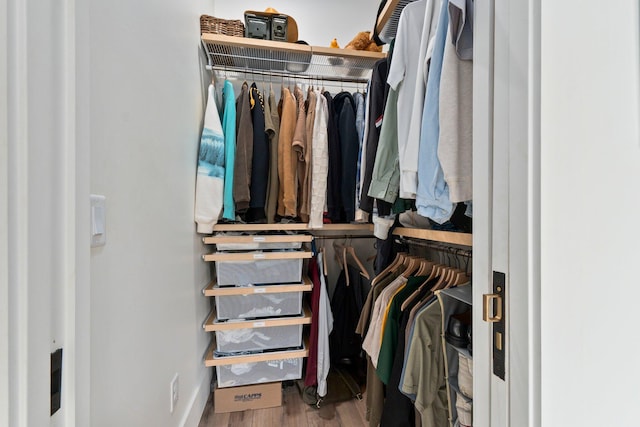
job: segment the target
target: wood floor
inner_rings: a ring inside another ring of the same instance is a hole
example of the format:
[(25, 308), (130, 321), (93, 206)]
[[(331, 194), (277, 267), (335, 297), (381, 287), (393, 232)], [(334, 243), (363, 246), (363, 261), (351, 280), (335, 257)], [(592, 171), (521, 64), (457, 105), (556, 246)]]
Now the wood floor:
[(329, 405), (319, 410), (303, 402), (299, 390), (296, 386), (283, 388), (283, 405), (280, 407), (229, 413), (214, 413), (212, 401), (210, 397), (198, 427), (299, 427), (303, 426), (316, 427), (354, 427), (367, 426), (368, 423), (365, 418), (365, 411), (366, 405), (365, 400), (354, 399), (347, 401)]

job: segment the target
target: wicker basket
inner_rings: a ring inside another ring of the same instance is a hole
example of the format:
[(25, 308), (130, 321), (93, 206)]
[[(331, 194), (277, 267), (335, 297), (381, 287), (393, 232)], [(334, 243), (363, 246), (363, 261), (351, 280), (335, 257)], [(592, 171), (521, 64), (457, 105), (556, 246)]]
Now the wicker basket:
[(244, 37), (244, 23), (240, 20), (226, 20), (207, 15), (201, 15), (200, 20), (201, 34), (206, 33), (227, 35), (228, 36)]

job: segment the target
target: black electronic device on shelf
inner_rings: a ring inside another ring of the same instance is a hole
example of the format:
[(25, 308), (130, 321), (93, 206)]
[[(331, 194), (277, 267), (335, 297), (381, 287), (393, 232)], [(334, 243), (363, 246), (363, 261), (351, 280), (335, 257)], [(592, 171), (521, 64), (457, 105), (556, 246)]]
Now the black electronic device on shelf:
[(259, 15), (251, 13), (245, 13), (245, 37), (250, 38), (268, 40), (288, 42), (288, 19), (286, 15), (273, 15), (269, 16), (265, 15)]

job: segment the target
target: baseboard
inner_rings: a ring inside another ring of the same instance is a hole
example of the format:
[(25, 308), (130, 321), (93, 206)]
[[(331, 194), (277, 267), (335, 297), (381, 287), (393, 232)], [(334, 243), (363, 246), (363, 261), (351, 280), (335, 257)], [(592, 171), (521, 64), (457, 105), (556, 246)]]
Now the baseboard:
[(204, 369), (201, 382), (193, 394), (188, 404), (188, 408), (179, 427), (198, 427), (203, 412), (210, 394), (210, 387), (212, 371), (211, 369)]

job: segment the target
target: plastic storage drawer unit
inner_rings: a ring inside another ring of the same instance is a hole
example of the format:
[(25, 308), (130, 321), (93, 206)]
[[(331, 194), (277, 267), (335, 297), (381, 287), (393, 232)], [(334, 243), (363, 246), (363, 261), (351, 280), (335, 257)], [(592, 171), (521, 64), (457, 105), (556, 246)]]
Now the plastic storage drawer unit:
[(284, 259), (264, 259), (259, 256), (263, 254), (254, 254), (255, 258), (250, 261), (238, 260), (240, 261), (216, 261), (217, 284), (220, 286), (227, 286), (234, 285), (239, 286), (253, 284), (290, 283), (300, 283), (302, 275), (302, 258)]
[(245, 352), (300, 347), (302, 343), (302, 324), (281, 326), (248, 328), (216, 331), (216, 349), (218, 354), (231, 354), (241, 352)]
[(252, 294), (238, 295), (226, 295), (216, 296), (215, 302), (216, 306), (218, 320), (257, 318), (277, 316), (286, 316), (297, 315), (302, 312), (302, 292), (258, 293), (257, 291), (264, 290), (264, 286), (262, 289), (256, 288), (256, 293)]
[(302, 375), (303, 358), (289, 358), (276, 360), (248, 363), (239, 363), (235, 364), (218, 366), (216, 367), (218, 384), (220, 388), (244, 385), (279, 381), (300, 379)]

